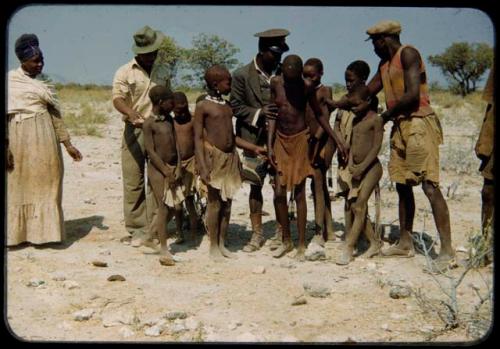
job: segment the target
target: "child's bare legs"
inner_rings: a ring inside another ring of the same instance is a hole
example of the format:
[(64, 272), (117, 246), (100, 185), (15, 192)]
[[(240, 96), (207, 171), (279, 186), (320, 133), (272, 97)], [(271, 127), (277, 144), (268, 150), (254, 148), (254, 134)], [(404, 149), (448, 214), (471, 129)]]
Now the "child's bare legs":
[(347, 232), (346, 239), (343, 245), (341, 255), (336, 259), (336, 264), (345, 265), (352, 261), (354, 248), (360, 234), (366, 227), (367, 215), (367, 206), (368, 200), (375, 187), (382, 175), (382, 167), (380, 163), (376, 163), (364, 176), (356, 201), (351, 204), (351, 208), (354, 215), (351, 229)]
[(185, 200), (186, 206), (189, 216), (191, 241), (194, 241), (196, 237), (197, 233), (197, 227), (198, 219), (195, 207), (194, 200), (194, 195), (190, 195), (192, 196), (188, 196)]
[(351, 203), (347, 200), (347, 197), (345, 198), (344, 211), (345, 226), (344, 233), (344, 240), (352, 229), (352, 225), (354, 218), (351, 207)]
[(382, 254), (386, 256), (396, 256), (398, 255), (409, 256), (413, 255), (414, 248), (412, 239), (413, 223), (415, 211), (415, 204), (412, 186), (399, 183), (396, 183), (396, 188), (399, 199), (399, 212), (400, 238), (398, 243), (382, 251)]
[(214, 260), (222, 260), (223, 256), (220, 250), (219, 245), (220, 214), (222, 207), (222, 200), (218, 190), (208, 185), (208, 192), (207, 215), (206, 223), (208, 231), (210, 242), (210, 246), (209, 253), (210, 257)]
[(176, 227), (177, 237), (174, 243), (177, 244), (181, 244), (185, 242), (184, 233), (182, 228), (183, 224), (183, 210), (182, 205), (180, 205), (175, 207), (175, 221)]
[(293, 250), (293, 244), (291, 240), (291, 236), (288, 217), (288, 209), (286, 191), (286, 187), (281, 185), (277, 182), (278, 178), (276, 178), (276, 182), (274, 196), (274, 203), (276, 215), (278, 222), (281, 227), (282, 231), (282, 242), (274, 252), (272, 257), (279, 258), (281, 257), (292, 250)]
[(326, 179), (326, 169), (322, 173), (323, 193), (322, 193), (324, 200), (325, 205), (324, 214), (324, 224), (326, 228), (323, 233), (323, 237), (325, 241), (332, 241), (336, 240), (334, 232), (334, 228), (332, 215), (331, 210), (331, 202), (328, 190)]
[(222, 202), (220, 214), (219, 241), (219, 247), (220, 251), (224, 257), (236, 259), (237, 257), (232, 253), (226, 249), (225, 244), (225, 239), (230, 219), (232, 199), (225, 202)]
[(376, 255), (380, 252), (382, 244), (381, 240), (379, 238), (376, 234), (371, 221), (370, 220), (368, 216), (367, 217), (366, 215), (364, 232), (367, 239), (370, 243), (370, 246), (366, 252), (365, 253), (366, 258), (370, 258)]
[(297, 251), (295, 258), (300, 261), (305, 261), (305, 235), (307, 215), (307, 208), (305, 190), (305, 180), (295, 187), (295, 198), (297, 210), (297, 227), (299, 238), (298, 246)]
[(315, 234), (312, 240), (324, 247), (325, 240), (323, 235), (324, 233), (324, 229), (325, 205), (324, 196), (322, 192), (322, 176), (321, 169), (317, 168), (314, 171), (314, 175), (311, 184), (311, 190), (313, 194), (314, 203), (315, 221)]

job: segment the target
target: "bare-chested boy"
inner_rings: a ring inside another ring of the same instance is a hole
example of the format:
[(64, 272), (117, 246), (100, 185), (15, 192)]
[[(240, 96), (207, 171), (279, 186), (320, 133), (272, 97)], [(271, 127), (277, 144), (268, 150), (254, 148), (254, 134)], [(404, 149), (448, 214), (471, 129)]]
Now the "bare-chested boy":
[[(197, 228), (197, 220), (198, 220), (194, 203), (194, 197), (196, 190), (196, 173), (195, 155), (194, 136), (193, 119), (188, 107), (188, 101), (186, 95), (182, 92), (173, 92), (174, 106), (173, 112), (174, 116), (174, 126), (176, 134), (178, 148), (181, 160), (181, 164), (182, 182), (184, 190), (185, 203), (189, 216), (191, 240), (195, 239)], [(184, 234), (176, 240), (176, 244), (184, 242)]]
[[(351, 177), (348, 195), (346, 199), (346, 213), (351, 216), (345, 223), (353, 222), (351, 226), (346, 229), (347, 233), (341, 254), (336, 258), (336, 263), (340, 265), (347, 265), (353, 258), (353, 250), (361, 232), (365, 232), (367, 238), (370, 243), (370, 247), (365, 253), (368, 258), (380, 253), (381, 241), (376, 235), (368, 215), (368, 200), (382, 176), (382, 167), (377, 156), (382, 144), (383, 134), (383, 120), (372, 108), (357, 110), (353, 122), (348, 164), (348, 170)], [(368, 88), (363, 84), (356, 87), (349, 95), (349, 100), (353, 107), (360, 106), (366, 106), (365, 102), (371, 98)]]
[(196, 105), (194, 125), (196, 162), (199, 170), (201, 179), (208, 187), (207, 217), (206, 222), (210, 240), (210, 257), (215, 260), (220, 260), (224, 257), (235, 258), (226, 248), (224, 243), (230, 217), (232, 198), (241, 185), (241, 164), (235, 145), (262, 155), (266, 154), (263, 148), (247, 142), (234, 135), (232, 120), (233, 114), (229, 103), (221, 97), (230, 93), (231, 89), (231, 75), (227, 69), (218, 65), (208, 68), (205, 75), (208, 93), (204, 99), (199, 101)]
[[(167, 224), (176, 213), (176, 221), (177, 233), (181, 235), (181, 227), (179, 220), (182, 208), (181, 203), (184, 198), (180, 181), (180, 161), (172, 118), (170, 114), (174, 105), (172, 92), (163, 86), (155, 86), (150, 90), (149, 95), (153, 105), (152, 115), (144, 122), (143, 127), (145, 148), (148, 156), (147, 174), (153, 190), (158, 206), (158, 211), (155, 227), (159, 237), (161, 249), (160, 254), (160, 260), (161, 264), (173, 265), (174, 261), (167, 245)], [(153, 239), (151, 233), (149, 240)]]
[[(326, 179), (326, 174), (331, 165), (332, 159), (336, 150), (336, 146), (334, 140), (328, 136), (318, 122), (310, 105), (307, 105), (306, 112), (306, 122), (310, 129), (311, 135), (310, 143), (317, 144), (315, 149), (310, 149), (314, 152), (313, 161), (314, 175), (311, 184), (311, 190), (313, 194), (315, 214), (315, 236), (312, 240), (323, 246), (326, 240), (335, 240), (331, 208), (331, 204)], [(303, 75), (306, 80), (309, 80), (312, 86), (315, 90), (317, 100), (321, 103), (327, 98), (332, 98), (332, 91), (330, 87), (325, 86), (320, 82), (323, 74), (323, 65), (320, 59), (314, 58), (310, 58), (305, 63), (303, 69)]]
[[(306, 104), (311, 101), (311, 106), (322, 127), (333, 137), (340, 142), (338, 135), (334, 134), (324, 117), (324, 112), (319, 111), (318, 102), (312, 86), (306, 84), (302, 76), (303, 70), (302, 61), (298, 55), (288, 55), (282, 63), (282, 76), (273, 77), (271, 81), (271, 101), (278, 106), (278, 115), (276, 119), (268, 117), (268, 151), (271, 164), (276, 170), (274, 202), (277, 218), (283, 230), (283, 240), (281, 246), (274, 252), (273, 257), (278, 258), (293, 250), (289, 225), (288, 208), (286, 197), (287, 193), (293, 191), (297, 209), (297, 228), (299, 236), (299, 242), (297, 252), (295, 256), (298, 260), (304, 260), (305, 244), (305, 233), (307, 209), (305, 194), (305, 179), (314, 174), (311, 162), (309, 147), (309, 138), (310, 132), (305, 120)], [(340, 147), (344, 153), (345, 149), (341, 143)]]

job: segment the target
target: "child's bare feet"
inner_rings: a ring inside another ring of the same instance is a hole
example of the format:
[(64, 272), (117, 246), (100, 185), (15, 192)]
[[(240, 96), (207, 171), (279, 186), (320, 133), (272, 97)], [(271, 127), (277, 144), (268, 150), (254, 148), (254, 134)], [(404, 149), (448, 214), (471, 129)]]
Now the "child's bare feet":
[(341, 251), (340, 255), (336, 257), (335, 263), (339, 265), (346, 265), (348, 264), (354, 259), (352, 255), (353, 251), (351, 247), (350, 249), (348, 246), (343, 246), (341, 250)]
[(212, 260), (217, 262), (218, 261), (223, 261), (224, 259), (224, 257), (220, 250), (218, 246), (211, 246), (209, 251), (209, 255)]
[(273, 256), (275, 258), (279, 258), (283, 256), (287, 253), (293, 250), (293, 245), (291, 241), (286, 241), (279, 245), (278, 248), (274, 251)]
[(296, 252), (293, 258), (301, 262), (305, 261), (305, 248), (303, 247), (299, 247)]
[(232, 253), (228, 250), (227, 249), (224, 245), (225, 244), (220, 244), (219, 247), (221, 253), (224, 257), (232, 259), (237, 259), (236, 255)]
[(365, 255), (367, 258), (371, 258), (374, 256), (379, 254), (381, 250), (382, 244), (381, 242), (377, 243), (372, 242), (370, 245), (370, 246), (366, 252), (365, 251)]

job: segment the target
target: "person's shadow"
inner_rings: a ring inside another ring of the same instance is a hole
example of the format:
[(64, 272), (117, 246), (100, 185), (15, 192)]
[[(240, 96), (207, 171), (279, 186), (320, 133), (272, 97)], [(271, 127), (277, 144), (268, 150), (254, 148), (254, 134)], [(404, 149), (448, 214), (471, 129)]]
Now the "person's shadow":
[[(104, 231), (109, 229), (109, 227), (103, 224), (104, 217), (102, 216), (94, 215), (92, 216), (65, 221), (64, 223), (66, 234), (65, 238), (61, 243), (50, 246), (51, 248), (56, 249), (65, 249), (71, 246), (75, 242), (83, 238), (89, 234), (94, 227), (98, 228), (99, 230)], [(40, 247), (45, 247), (45, 245), (40, 245)]]

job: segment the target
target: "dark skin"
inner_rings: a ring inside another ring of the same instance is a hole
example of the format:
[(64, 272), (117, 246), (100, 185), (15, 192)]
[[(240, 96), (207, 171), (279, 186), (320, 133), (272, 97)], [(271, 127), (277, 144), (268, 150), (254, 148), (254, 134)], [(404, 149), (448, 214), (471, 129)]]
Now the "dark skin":
[[(270, 76), (280, 63), (281, 59), (281, 54), (275, 53), (269, 50), (265, 50), (258, 53), (256, 58), (256, 62), (258, 67), (265, 72)], [(260, 186), (250, 185), (249, 205), (250, 211), (253, 214), (262, 212), (263, 202), (262, 187)], [(264, 119), (268, 117), (277, 117), (277, 107), (274, 103), (270, 103), (263, 106), (260, 112), (261, 117)]]
[(165, 186), (165, 179), (170, 178), (168, 185), (172, 188), (179, 184), (180, 172), (169, 169), (166, 164), (172, 166), (176, 166), (179, 162), (174, 132), (173, 121), (169, 114), (173, 108), (173, 99), (161, 100), (157, 105), (153, 105), (153, 114), (166, 116), (165, 121), (156, 121), (154, 117), (149, 118), (143, 123), (144, 140), (146, 151), (148, 155), (148, 180), (150, 181), (152, 189), (158, 204), (158, 209), (156, 223), (156, 230), (158, 234), (160, 242), (160, 254), (162, 259), (167, 259), (173, 264), (173, 259), (167, 245), (167, 224), (176, 214), (176, 226), (178, 234), (182, 235), (180, 221), (177, 217), (182, 213), (180, 206), (173, 209), (169, 207), (163, 202)]
[[(313, 149), (315, 155), (312, 155), (313, 159), (314, 175), (311, 185), (314, 201), (316, 229), (316, 235), (321, 245), (327, 240), (335, 240), (331, 210), (331, 202), (329, 197), (326, 179), (326, 173), (328, 169), (317, 165), (320, 152), (326, 143), (324, 139), (326, 135), (322, 127), (319, 126), (315, 119), (315, 115), (309, 105), (306, 110), (306, 119), (312, 135), (319, 140), (323, 140), (323, 142), (318, 141), (316, 149)], [(323, 74), (323, 70), (318, 70), (317, 66), (305, 64), (303, 70), (303, 77), (310, 81), (311, 85), (315, 88), (316, 98), (320, 103), (325, 103), (326, 98), (331, 98), (332, 94), (331, 88), (324, 86), (318, 87), (321, 83), (321, 78)], [(336, 148), (329, 154), (329, 158), (324, 160), (326, 163), (330, 163)]]
[[(21, 63), (21, 68), (27, 73), (29, 77), (34, 78), (38, 75), (42, 73), (44, 65), (44, 60), (43, 55), (44, 54), (40, 53)], [(62, 142), (67, 152), (73, 160), (77, 161), (81, 161), (83, 157), (79, 150), (73, 146), (69, 139)], [(8, 141), (7, 144), (7, 169), (11, 172), (14, 168), (15, 164), (15, 160), (12, 153), (8, 146)], [(56, 112), (55, 108), (48, 104), (47, 108), (51, 114)]]
[[(140, 113), (131, 108), (123, 98), (119, 97), (113, 99), (113, 104), (116, 109), (125, 116), (126, 120), (130, 122), (134, 127), (141, 128), (146, 118)], [(136, 55), (135, 58), (137, 62), (146, 72), (150, 76), (153, 66), (157, 56), (158, 51), (154, 51), (149, 53)]]
[[(366, 253), (367, 257), (371, 257), (379, 252), (381, 244), (376, 237), (371, 223), (367, 215), (368, 207), (368, 200), (377, 184), (382, 176), (382, 167), (377, 157), (377, 155), (381, 147), (383, 136), (383, 119), (373, 111), (364, 109), (357, 112), (353, 122), (353, 133), (351, 141), (348, 164), (349, 171), (354, 181), (364, 181), (360, 189), (358, 195), (354, 200), (346, 201), (346, 215), (350, 216), (346, 221), (346, 240), (343, 245), (341, 254), (337, 258), (336, 263), (342, 265), (346, 265), (353, 259), (352, 255), (357, 241), (362, 231), (364, 231), (370, 243), (370, 247)], [(353, 106), (359, 106), (368, 98), (368, 92), (365, 86), (359, 86), (366, 89), (365, 95), (359, 94), (355, 90), (351, 92), (350, 101)]]
[[(207, 164), (204, 146), (205, 141), (226, 153), (232, 153), (236, 145), (260, 155), (265, 155), (265, 150), (234, 135), (232, 120), (232, 110), (229, 104), (219, 104), (202, 99), (196, 106), (194, 123), (195, 145), (195, 154), (201, 180), (208, 186), (207, 225), (210, 241), (209, 255), (212, 260), (219, 261), (225, 258), (236, 258), (233, 254), (227, 250), (224, 244), (231, 212), (231, 200), (223, 201), (219, 190), (210, 186), (210, 169)], [(214, 78), (207, 81), (209, 88), (208, 94), (216, 98), (230, 93), (231, 87), (231, 75), (226, 69), (218, 78)]]
[[(174, 107), (173, 111), (175, 116), (174, 121), (174, 125), (177, 138), (177, 144), (181, 160), (186, 160), (191, 158), (195, 154), (194, 135), (193, 119), (188, 107), (188, 100), (184, 94), (182, 98), (174, 98)], [(189, 214), (191, 235), (191, 239), (194, 239), (197, 228), (197, 220), (198, 220), (194, 203), (194, 195), (191, 195), (185, 198), (186, 207)], [(180, 243), (184, 240), (181, 235), (175, 243)]]
[[(420, 94), (420, 82), (426, 79), (420, 72), (421, 59), (419, 53), (411, 47), (406, 47), (401, 54), (401, 60), (404, 73), (404, 77), (406, 92), (394, 107), (388, 109), (381, 115), (385, 122), (394, 121), (397, 116), (403, 115), (412, 110), (419, 104)], [(441, 248), (437, 261), (447, 261), (453, 258), (454, 252), (451, 242), (451, 233), (448, 207), (439, 187), (428, 181), (424, 181), (421, 187), (430, 202), (436, 226), (440, 236)], [(415, 204), (412, 186), (404, 184), (396, 183), (399, 200), (400, 240), (397, 246), (397, 250), (406, 251), (413, 250), (413, 241), (411, 236), (415, 211)], [(390, 60), (401, 46), (399, 39), (392, 36), (380, 35), (371, 37), (375, 52), (383, 62)], [(379, 70), (368, 84), (370, 94), (375, 95), (383, 89), (381, 76)]]

